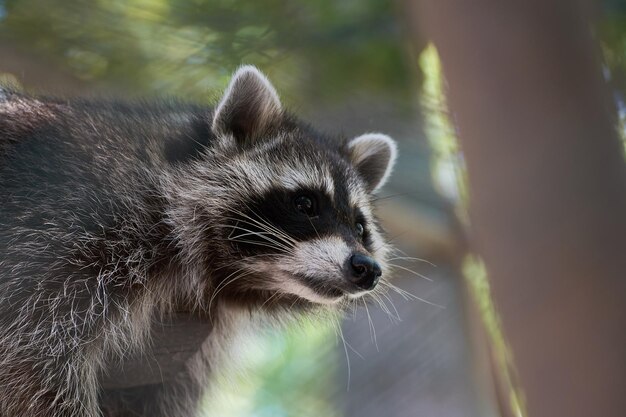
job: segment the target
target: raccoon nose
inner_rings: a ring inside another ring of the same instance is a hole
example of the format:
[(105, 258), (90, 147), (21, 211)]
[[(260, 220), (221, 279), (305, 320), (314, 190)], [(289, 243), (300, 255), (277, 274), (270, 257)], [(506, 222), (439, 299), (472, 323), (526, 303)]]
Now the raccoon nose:
[(374, 259), (365, 255), (357, 253), (350, 258), (350, 262), (352, 269), (352, 274), (349, 275), (349, 280), (360, 288), (366, 290), (371, 290), (376, 286), (382, 273), (381, 267), (379, 265)]

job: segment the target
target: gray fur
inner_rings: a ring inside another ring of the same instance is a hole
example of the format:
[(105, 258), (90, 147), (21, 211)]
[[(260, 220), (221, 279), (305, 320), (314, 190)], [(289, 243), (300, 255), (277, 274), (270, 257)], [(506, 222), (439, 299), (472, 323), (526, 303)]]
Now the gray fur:
[[(330, 299), (316, 292), (326, 290), (327, 283), (341, 281), (339, 260), (332, 259), (330, 244), (336, 241), (348, 250), (368, 251), (383, 265), (388, 250), (370, 207), (371, 178), (366, 179), (351, 163), (355, 151), (343, 140), (322, 135), (283, 112), (274, 89), (257, 70), (247, 66), (236, 75), (216, 113), (210, 108), (173, 102), (129, 104), (32, 98), (3, 89), (0, 99), (0, 417), (98, 417), (104, 408), (115, 416), (115, 407), (127, 407), (141, 416), (194, 416), (211, 374), (220, 363), (236, 331), (259, 322), (259, 317), (276, 319), (318, 309), (325, 303), (340, 308), (350, 297)], [(97, 379), (107, 360), (142, 350), (150, 340), (151, 321), (178, 310), (195, 310), (212, 318), (215, 328), (184, 374), (174, 382), (146, 388), (146, 393), (102, 392)], [(242, 212), (255, 198), (277, 189), (289, 191), (300, 187), (317, 187), (338, 207), (358, 207), (368, 225), (368, 242), (355, 239), (348, 220), (337, 220), (335, 236), (320, 246), (303, 241)], [(277, 252), (252, 256), (239, 250), (243, 238), (233, 239), (233, 230), (254, 227), (256, 236)], [(225, 113), (253, 115), (253, 119), (241, 124)], [(310, 277), (306, 273), (324, 265), (328, 267)], [(234, 226), (232, 216), (242, 216)]]

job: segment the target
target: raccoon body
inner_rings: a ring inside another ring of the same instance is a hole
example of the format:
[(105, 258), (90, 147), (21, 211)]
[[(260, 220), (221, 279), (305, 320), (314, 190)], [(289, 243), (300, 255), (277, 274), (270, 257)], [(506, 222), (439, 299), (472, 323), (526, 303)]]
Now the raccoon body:
[[(366, 134), (351, 140), (322, 134), (283, 110), (275, 89), (257, 69), (247, 66), (238, 69), (219, 104), (214, 108), (176, 102), (138, 103), (43, 99), (0, 89), (0, 416), (96, 417), (101, 415), (190, 416), (196, 414), (198, 402), (233, 333), (254, 315), (277, 318), (323, 309), (336, 309), (374, 290), (386, 274), (385, 260), (388, 248), (371, 207), (372, 194), (387, 180), (397, 152), (393, 141), (383, 134)], [(104, 392), (98, 380), (108, 361), (140, 350), (150, 343), (152, 321), (176, 311), (196, 311), (211, 318), (214, 328), (198, 354), (175, 381), (126, 392)]]

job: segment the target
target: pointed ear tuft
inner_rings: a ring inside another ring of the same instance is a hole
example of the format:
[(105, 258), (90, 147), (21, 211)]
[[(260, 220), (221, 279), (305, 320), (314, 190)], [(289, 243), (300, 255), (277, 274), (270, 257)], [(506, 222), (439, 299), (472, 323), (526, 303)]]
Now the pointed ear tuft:
[(238, 144), (243, 146), (252, 144), (263, 137), (266, 132), (280, 121), (282, 114), (282, 107), (276, 90), (265, 76), (254, 66), (247, 65), (241, 67), (235, 72), (225, 93), (215, 111), (212, 127), (213, 132), (217, 135), (232, 135)]
[(396, 142), (388, 136), (380, 133), (368, 133), (353, 139), (347, 145), (352, 163), (367, 185), (369, 192), (374, 192), (385, 184), (394, 166), (397, 154), (397, 149)]

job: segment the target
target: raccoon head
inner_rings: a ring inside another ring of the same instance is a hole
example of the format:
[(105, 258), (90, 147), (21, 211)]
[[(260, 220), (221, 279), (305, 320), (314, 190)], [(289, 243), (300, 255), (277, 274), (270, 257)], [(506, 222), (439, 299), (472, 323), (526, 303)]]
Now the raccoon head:
[(385, 134), (369, 133), (349, 140), (322, 134), (285, 112), (273, 86), (255, 67), (244, 66), (235, 73), (224, 95), (211, 118), (215, 144), (203, 160), (197, 163), (193, 186), (189, 183), (186, 195), (203, 196), (195, 205), (194, 221), (201, 222), (208, 253), (207, 259), (216, 291), (225, 295), (260, 301), (266, 306), (284, 301), (293, 304), (336, 304), (371, 292), (388, 274), (386, 259), (388, 248), (378, 222), (372, 211), (372, 195), (387, 181), (396, 157), (396, 143)]

